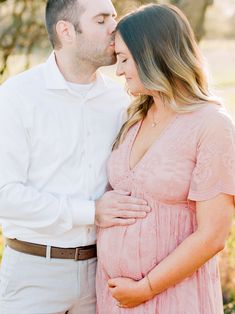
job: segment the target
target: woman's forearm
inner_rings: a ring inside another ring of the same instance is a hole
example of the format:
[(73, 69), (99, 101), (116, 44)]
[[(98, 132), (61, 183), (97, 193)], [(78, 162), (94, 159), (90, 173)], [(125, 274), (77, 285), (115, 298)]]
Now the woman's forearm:
[(215, 236), (210, 236), (206, 235), (199, 231), (196, 231), (182, 242), (174, 251), (161, 262), (148, 274), (148, 278), (154, 294), (158, 294), (170, 287), (180, 282), (186, 278), (190, 276), (199, 268), (217, 253), (223, 249), (223, 243), (217, 241)]

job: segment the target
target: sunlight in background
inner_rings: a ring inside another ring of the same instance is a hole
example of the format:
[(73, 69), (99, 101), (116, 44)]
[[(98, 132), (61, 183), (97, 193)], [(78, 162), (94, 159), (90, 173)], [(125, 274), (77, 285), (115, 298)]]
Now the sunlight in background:
[[(200, 43), (200, 47), (206, 59), (213, 88), (216, 94), (224, 99), (225, 105), (235, 120), (235, 0), (214, 0), (214, 4), (208, 8), (206, 15), (205, 28), (205, 35)], [(233, 228), (229, 239), (227, 243), (227, 247), (221, 254), (221, 272), (224, 290), (234, 291), (234, 293), (230, 298), (230, 304), (233, 302), (234, 311), (225, 311), (225, 314), (235, 314), (235, 220), (234, 218)], [(45, 49), (40, 46), (33, 50), (30, 56), (30, 67), (46, 60), (50, 53), (50, 49)], [(25, 55), (15, 55), (10, 58), (10, 69), (9, 76), (12, 76), (21, 71), (26, 61)], [(101, 69), (104, 73), (110, 76), (124, 85), (126, 80), (122, 77), (117, 77), (115, 74), (116, 65), (111, 67), (106, 67)], [(2, 238), (0, 235), (0, 260), (1, 258), (1, 252)], [(2, 22), (0, 20), (0, 27)], [(8, 3), (14, 3), (10, 1)], [(117, 2), (121, 3), (122, 1)]]

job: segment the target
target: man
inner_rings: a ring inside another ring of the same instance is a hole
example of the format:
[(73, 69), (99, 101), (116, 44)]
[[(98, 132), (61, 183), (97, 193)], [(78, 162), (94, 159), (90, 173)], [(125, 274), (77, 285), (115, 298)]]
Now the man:
[(2, 263), (0, 291), (0, 314), (48, 314), (57, 313), (86, 314), (95, 313), (95, 277), (96, 255), (94, 222), (103, 227), (135, 223), (136, 218), (143, 218), (149, 209), (144, 200), (135, 199), (122, 191), (104, 193), (107, 182), (105, 167), (112, 143), (121, 124), (121, 114), (128, 101), (124, 92), (116, 83), (100, 74), (97, 70), (100, 66), (116, 63), (113, 34), (116, 24), (115, 20), (116, 12), (110, 0), (54, 0), (48, 0), (46, 10), (46, 25), (54, 51), (45, 64), (40, 65), (9, 80), (0, 88), (0, 215), (7, 244)]

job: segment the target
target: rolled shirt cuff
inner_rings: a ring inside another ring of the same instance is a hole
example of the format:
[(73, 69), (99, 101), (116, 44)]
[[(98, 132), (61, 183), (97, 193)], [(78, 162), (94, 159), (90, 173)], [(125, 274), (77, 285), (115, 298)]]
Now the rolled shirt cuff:
[(70, 207), (72, 214), (72, 218), (73, 224), (74, 226), (83, 225), (94, 225), (95, 221), (95, 201), (82, 200), (74, 198), (68, 203), (70, 203)]

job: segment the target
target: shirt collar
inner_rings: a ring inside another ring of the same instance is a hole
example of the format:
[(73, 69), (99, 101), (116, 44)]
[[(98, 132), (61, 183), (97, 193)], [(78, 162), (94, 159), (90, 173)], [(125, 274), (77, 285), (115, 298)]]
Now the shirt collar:
[(68, 89), (65, 78), (64, 78), (57, 65), (54, 52), (53, 51), (46, 62), (45, 61), (44, 67), (44, 71), (46, 86), (47, 89)]
[[(63, 90), (67, 90), (70, 91), (70, 89), (64, 77), (60, 71), (56, 62), (55, 55), (53, 51), (47, 60), (44, 65), (44, 71), (46, 86), (47, 89)], [(105, 78), (99, 70), (97, 70), (96, 75), (96, 80), (94, 85), (91, 89), (87, 96), (90, 98), (95, 97), (106, 89), (107, 85)]]

